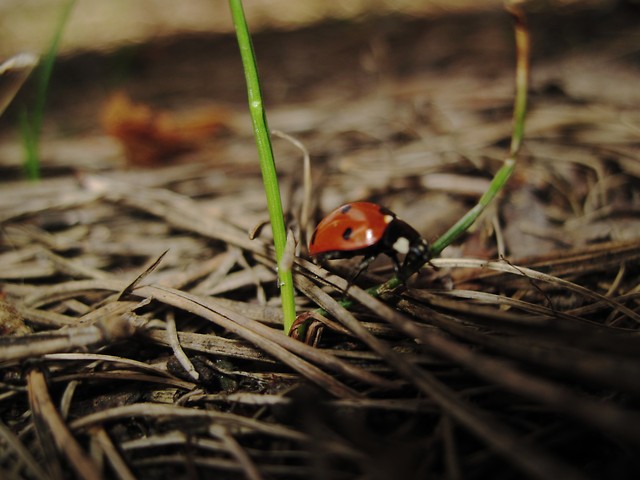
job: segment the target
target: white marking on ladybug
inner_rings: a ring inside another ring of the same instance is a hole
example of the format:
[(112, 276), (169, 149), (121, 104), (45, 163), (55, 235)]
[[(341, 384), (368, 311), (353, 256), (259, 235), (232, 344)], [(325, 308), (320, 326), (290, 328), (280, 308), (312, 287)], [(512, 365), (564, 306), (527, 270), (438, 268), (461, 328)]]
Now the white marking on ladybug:
[(405, 237), (400, 237), (393, 243), (392, 247), (395, 251), (401, 254), (406, 254), (409, 252), (410, 248), (410, 244), (409, 240)]
[(391, 215), (385, 215), (383, 219), (386, 224), (392, 223), (390, 222), (395, 218)]

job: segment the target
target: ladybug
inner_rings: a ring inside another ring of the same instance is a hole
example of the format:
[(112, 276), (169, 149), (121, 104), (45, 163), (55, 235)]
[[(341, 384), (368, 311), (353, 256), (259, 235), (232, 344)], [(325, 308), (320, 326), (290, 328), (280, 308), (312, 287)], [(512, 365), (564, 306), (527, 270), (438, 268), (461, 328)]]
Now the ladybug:
[[(349, 284), (380, 254), (385, 254), (393, 260), (398, 277), (403, 281), (430, 259), (429, 245), (415, 229), (405, 222), (399, 219), (395, 213), (377, 204), (369, 202), (352, 202), (344, 205), (330, 213), (319, 223), (310, 240), (309, 249), (310, 255), (323, 260), (349, 258), (361, 255), (364, 257)], [(398, 260), (398, 254), (404, 255), (404, 260), (401, 265)]]

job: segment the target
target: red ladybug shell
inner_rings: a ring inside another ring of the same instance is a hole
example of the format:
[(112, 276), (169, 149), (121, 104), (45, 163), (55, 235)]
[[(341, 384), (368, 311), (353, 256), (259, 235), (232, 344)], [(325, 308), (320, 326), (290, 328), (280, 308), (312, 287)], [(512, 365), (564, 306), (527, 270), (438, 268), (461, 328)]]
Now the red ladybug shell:
[(310, 241), (309, 250), (310, 255), (314, 256), (322, 254), (344, 252), (344, 256), (349, 256), (349, 252), (356, 252), (372, 246), (381, 241), (389, 225), (396, 217), (394, 213), (374, 203), (366, 202), (353, 202), (342, 206), (325, 217), (318, 225)]

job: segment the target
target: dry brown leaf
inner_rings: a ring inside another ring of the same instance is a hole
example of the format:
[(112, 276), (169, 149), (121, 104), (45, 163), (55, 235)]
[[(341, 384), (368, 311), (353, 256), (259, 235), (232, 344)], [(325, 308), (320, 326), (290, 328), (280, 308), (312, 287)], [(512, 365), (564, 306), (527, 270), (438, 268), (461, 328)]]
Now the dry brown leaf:
[(110, 97), (103, 107), (101, 118), (102, 125), (106, 133), (116, 138), (123, 145), (128, 162), (140, 166), (149, 166), (171, 160), (179, 154), (198, 149), (205, 141), (225, 130), (228, 123), (229, 112), (220, 107), (212, 107), (190, 111), (179, 114), (155, 109), (148, 105), (133, 102), (125, 93), (117, 92)]

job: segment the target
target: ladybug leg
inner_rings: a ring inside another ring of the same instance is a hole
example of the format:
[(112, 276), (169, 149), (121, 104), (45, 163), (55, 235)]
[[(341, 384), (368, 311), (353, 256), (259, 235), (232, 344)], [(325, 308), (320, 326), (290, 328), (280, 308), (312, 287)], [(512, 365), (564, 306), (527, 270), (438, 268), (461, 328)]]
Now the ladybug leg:
[(399, 275), (401, 270), (401, 265), (399, 261), (398, 257), (395, 251), (392, 251), (387, 254), (392, 261), (394, 266), (394, 270), (396, 275)]
[(366, 270), (371, 263), (376, 257), (375, 255), (371, 255), (363, 257), (363, 259), (357, 267), (357, 268), (348, 281), (347, 287), (344, 292), (347, 293), (350, 287), (360, 275), (360, 274)]

